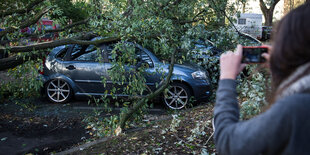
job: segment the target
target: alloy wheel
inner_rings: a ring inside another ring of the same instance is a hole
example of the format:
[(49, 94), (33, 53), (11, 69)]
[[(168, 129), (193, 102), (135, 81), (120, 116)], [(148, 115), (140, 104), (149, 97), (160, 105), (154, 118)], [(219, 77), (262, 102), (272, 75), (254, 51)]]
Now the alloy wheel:
[(46, 89), (47, 94), (50, 100), (57, 103), (63, 103), (67, 101), (70, 97), (71, 93), (71, 90), (69, 85), (66, 81), (59, 79), (55, 79), (51, 81), (50, 81), (47, 86)]
[(184, 88), (180, 86), (174, 85), (170, 87), (170, 88), (165, 94), (164, 100), (166, 105), (170, 108), (173, 109), (180, 109), (184, 108), (187, 104), (188, 103), (189, 95), (188, 91)]

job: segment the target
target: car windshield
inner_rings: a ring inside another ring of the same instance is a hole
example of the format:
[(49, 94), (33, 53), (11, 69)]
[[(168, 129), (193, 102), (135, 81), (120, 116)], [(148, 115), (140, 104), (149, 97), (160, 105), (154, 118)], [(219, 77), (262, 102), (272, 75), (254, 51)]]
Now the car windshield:
[(200, 44), (195, 44), (194, 47), (195, 45), (194, 51), (202, 52), (206, 52), (212, 49), (212, 46), (208, 46)]

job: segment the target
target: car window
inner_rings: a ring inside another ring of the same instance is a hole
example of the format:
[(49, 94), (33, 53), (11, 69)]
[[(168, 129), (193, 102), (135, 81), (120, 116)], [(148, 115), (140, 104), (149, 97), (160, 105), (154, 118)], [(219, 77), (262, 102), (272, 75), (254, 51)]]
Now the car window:
[[(68, 50), (71, 46), (72, 45), (67, 45), (67, 46), (61, 49), (56, 56), (57, 59), (59, 59), (63, 60)], [(61, 47), (57, 47), (54, 49), (59, 48)]]
[[(107, 53), (108, 57), (108, 61), (110, 62), (114, 61), (115, 60), (119, 61), (117, 60), (122, 57), (120, 57), (122, 53), (119, 49), (117, 49), (115, 50), (115, 54), (114, 55), (112, 51), (114, 50), (116, 44), (110, 44), (106, 46)], [(125, 60), (123, 60), (125, 64), (129, 64), (130, 63), (129, 60), (123, 59)], [(115, 56), (114, 60), (113, 59), (113, 55)]]
[(141, 60), (143, 63), (146, 63), (150, 66), (148, 67), (153, 67), (153, 65), (154, 67), (153, 62), (151, 58), (146, 52), (141, 49), (137, 47), (135, 49), (137, 54), (137, 58)]
[(109, 62), (113, 61), (112, 54), (112, 50), (114, 49), (115, 45), (113, 44), (109, 44), (111, 45), (107, 45), (106, 48), (108, 56), (108, 60)]
[(206, 48), (206, 46), (199, 44), (195, 44), (195, 48), (202, 49), (202, 48)]
[(73, 57), (79, 53), (81, 52), (82, 48), (82, 46), (80, 45), (74, 45), (74, 46), (71, 53), (71, 57)]
[(71, 60), (80, 61), (90, 61), (97, 62), (100, 56), (96, 47), (92, 45), (87, 46), (75, 45), (72, 50), (71, 55)]
[(212, 49), (212, 46), (207, 46), (199, 44), (195, 44), (195, 46), (194, 51), (201, 52), (206, 52)]
[[(153, 67), (153, 65), (154, 67), (153, 62), (149, 55), (144, 51), (137, 47), (136, 46), (135, 51), (137, 60), (144, 62), (142, 63), (146, 63), (150, 66), (148, 67)], [(114, 44), (109, 44), (111, 45), (107, 45), (106, 48), (108, 54), (108, 58), (109, 62), (113, 61), (112, 54), (112, 52), (115, 46)]]
[(81, 55), (74, 59), (74, 60), (81, 61), (97, 61), (97, 56), (98, 58), (97, 54), (97, 50), (94, 50), (94, 51), (87, 53), (85, 53)]

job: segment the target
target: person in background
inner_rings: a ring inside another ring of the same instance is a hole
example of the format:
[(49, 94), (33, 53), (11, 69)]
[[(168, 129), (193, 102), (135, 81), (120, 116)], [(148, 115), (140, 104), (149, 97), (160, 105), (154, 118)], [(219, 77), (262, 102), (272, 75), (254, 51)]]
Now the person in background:
[(237, 85), (236, 78), (245, 65), (241, 63), (242, 53), (242, 46), (238, 45), (236, 52), (228, 52), (221, 55), (220, 62), (220, 78), (219, 85), (216, 96), (216, 103), (214, 111), (214, 124), (215, 132), (214, 137), (217, 150), (219, 154), (233, 154), (240, 155), (244, 154), (248, 155), (255, 154), (268, 154), (272, 155), (279, 154), (294, 154), (299, 155), (306, 154), (310, 154), (310, 1), (305, 3), (289, 13), (279, 22), (275, 32), (273, 46), (264, 57), (268, 60), (272, 78), (273, 100), (269, 109), (257, 116), (251, 119), (243, 121), (239, 121), (239, 111), (236, 88)]

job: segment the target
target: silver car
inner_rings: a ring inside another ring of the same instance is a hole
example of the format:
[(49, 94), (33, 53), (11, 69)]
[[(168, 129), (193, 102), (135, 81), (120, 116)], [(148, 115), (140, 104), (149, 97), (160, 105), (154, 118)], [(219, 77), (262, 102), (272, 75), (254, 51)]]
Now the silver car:
[[(100, 54), (93, 45), (86, 46), (78, 45), (67, 45), (54, 48), (50, 54), (47, 57), (44, 63), (43, 73), (41, 71), (41, 78), (44, 83), (44, 91), (47, 97), (51, 102), (60, 103), (68, 102), (73, 96), (77, 98), (80, 97), (94, 96), (109, 95), (110, 90), (116, 87), (120, 87), (120, 85), (115, 85), (111, 79), (108, 72), (111, 68), (111, 52), (115, 43), (100, 44)], [(206, 101), (211, 94), (211, 86), (207, 72), (200, 67), (193, 65), (185, 65), (175, 64), (171, 83), (168, 91), (163, 96), (164, 103), (171, 109), (182, 109), (188, 104), (192, 96), (198, 101)], [(156, 88), (156, 84), (160, 83), (163, 73), (159, 73), (158, 69), (167, 74), (169, 70), (169, 65), (163, 63), (150, 51), (137, 44), (134, 44), (136, 52), (142, 62), (148, 64), (146, 72), (151, 74), (146, 74), (146, 83), (150, 89), (155, 90)], [(116, 96), (128, 96), (122, 92), (118, 92)], [(98, 63), (98, 56), (102, 57), (102, 61)], [(102, 81), (102, 77), (107, 79), (104, 84)]]

